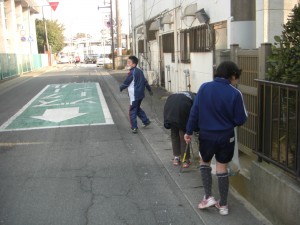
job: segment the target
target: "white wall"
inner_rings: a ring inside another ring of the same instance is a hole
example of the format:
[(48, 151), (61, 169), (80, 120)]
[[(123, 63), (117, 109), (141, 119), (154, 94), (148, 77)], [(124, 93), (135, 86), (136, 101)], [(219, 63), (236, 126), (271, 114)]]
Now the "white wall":
[(274, 43), (274, 35), (281, 35), (281, 32), (283, 29), (282, 25), (287, 22), (287, 18), (293, 8), (298, 1), (296, 0), (256, 0), (256, 47), (259, 47), (261, 43)]
[(213, 56), (212, 52), (209, 52), (205, 53), (191, 53), (191, 64), (182, 64), (182, 67), (180, 73), (183, 76), (180, 76), (181, 80), (180, 81), (180, 90), (186, 90), (186, 87), (183, 70), (185, 69), (189, 69), (190, 77), (191, 91), (193, 92), (197, 92), (201, 84), (205, 82), (210, 81), (213, 79)]
[[(168, 0), (149, 0), (145, 1), (139, 0), (132, 0), (132, 27), (135, 28), (143, 25), (145, 21), (162, 16), (166, 13), (170, 13), (174, 14), (174, 10), (177, 6), (177, 18), (174, 18), (174, 24), (165, 24), (162, 29), (157, 32), (157, 37), (165, 33), (172, 32), (177, 28), (177, 35), (181, 30), (201, 25), (196, 17), (182, 17), (186, 6), (197, 3), (197, 11), (204, 8), (210, 19), (210, 23), (215, 23), (227, 21), (227, 30), (222, 30), (222, 35), (227, 35), (227, 41), (223, 38), (223, 43), (218, 43), (220, 47), (229, 49), (231, 44), (237, 44), (244, 49), (251, 49), (259, 47), (261, 43), (268, 42), (273, 42), (273, 35), (281, 33), (282, 28), (282, 24), (286, 22), (287, 17), (297, 0), (256, 0), (256, 21), (235, 21), (231, 19), (231, 0), (176, 0), (172, 1)], [(167, 53), (164, 54), (164, 66), (170, 65), (171, 87), (169, 91), (176, 92), (174, 91), (186, 90), (186, 83), (183, 71), (188, 68), (190, 74), (190, 78), (192, 86), (192, 91), (196, 92), (201, 84), (204, 82), (212, 80), (213, 52), (205, 53), (190, 53), (191, 63), (186, 64), (180, 63), (180, 40), (178, 35), (178, 51), (176, 63), (171, 62), (171, 54)], [(151, 70), (155, 71), (159, 71), (159, 48), (157, 40), (150, 42), (151, 60)], [(165, 78), (166, 82), (166, 88), (168, 88), (167, 78)], [(142, 37), (140, 34), (135, 36)]]
[(4, 2), (0, 2), (0, 44), (1, 42), (0, 47), (0, 53), (4, 53), (7, 52), (7, 48), (6, 45), (7, 47), (6, 33), (5, 22), (4, 24), (5, 19), (3, 18), (5, 18), (4, 7)]
[(239, 47), (243, 49), (252, 49), (256, 48), (255, 36), (256, 26), (255, 28), (256, 22), (254, 21), (239, 21), (233, 22), (235, 21), (230, 21), (228, 22), (229, 26), (229, 40), (227, 48), (230, 49), (230, 45), (235, 44), (239, 44)]

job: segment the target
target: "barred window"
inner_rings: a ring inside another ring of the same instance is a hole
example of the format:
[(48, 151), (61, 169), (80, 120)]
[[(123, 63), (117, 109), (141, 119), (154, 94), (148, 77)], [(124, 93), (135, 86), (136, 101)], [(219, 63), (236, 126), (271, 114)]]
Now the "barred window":
[(209, 25), (202, 25), (190, 29), (190, 36), (191, 52), (207, 52), (212, 50), (212, 34)]
[(190, 63), (190, 30), (183, 30), (185, 31), (181, 31), (180, 36), (180, 50), (181, 62), (184, 63)]
[(174, 33), (172, 33), (174, 32), (162, 35), (163, 48), (163, 52), (166, 53), (172, 53), (172, 62), (175, 62), (174, 45)]
[(139, 40), (138, 43), (138, 53), (144, 53), (144, 40)]

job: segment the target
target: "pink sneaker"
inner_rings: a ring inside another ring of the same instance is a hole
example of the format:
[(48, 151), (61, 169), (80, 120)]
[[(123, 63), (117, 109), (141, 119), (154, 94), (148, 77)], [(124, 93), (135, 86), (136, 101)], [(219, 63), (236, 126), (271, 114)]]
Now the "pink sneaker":
[(182, 167), (185, 168), (189, 168), (189, 167), (191, 164), (190, 160), (186, 160), (183, 164)]
[(228, 215), (229, 213), (228, 205), (222, 206), (219, 205), (219, 200), (215, 205), (216, 208), (220, 210), (219, 211), (220, 215)]
[(210, 197), (206, 199), (205, 195), (203, 199), (199, 204), (198, 207), (200, 209), (204, 209), (215, 205), (217, 202), (216, 202), (214, 197), (212, 196), (210, 196)]
[(180, 165), (180, 158), (178, 157), (174, 157), (173, 161), (173, 165), (176, 166)]

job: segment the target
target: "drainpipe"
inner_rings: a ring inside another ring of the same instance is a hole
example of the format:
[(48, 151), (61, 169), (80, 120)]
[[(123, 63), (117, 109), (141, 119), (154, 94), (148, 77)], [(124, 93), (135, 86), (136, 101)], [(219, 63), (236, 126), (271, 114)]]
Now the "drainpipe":
[(190, 76), (189, 69), (185, 69), (187, 70), (183, 70), (183, 71), (185, 75), (185, 82), (186, 88), (185, 86), (186, 91), (190, 91), (191, 87), (190, 82)]
[[(178, 58), (179, 60), (178, 53), (178, 39), (177, 32), (178, 28), (177, 23), (177, 1), (174, 1), (175, 4), (174, 9), (174, 50), (175, 66), (174, 71), (176, 86), (176, 90), (174, 90), (172, 91), (177, 91), (179, 90), (178, 73)], [(170, 81), (171, 83), (171, 78)], [(171, 84), (170, 87), (171, 88)]]
[(146, 16), (145, 1), (141, 1), (143, 2), (143, 21), (144, 19), (143, 23), (144, 29), (143, 28), (144, 32), (144, 63), (143, 67), (144, 71), (147, 71), (147, 36), (146, 21)]
[(171, 92), (171, 86), (170, 71), (170, 65), (166, 65), (166, 71), (167, 69), (166, 73), (167, 85), (167, 91)]

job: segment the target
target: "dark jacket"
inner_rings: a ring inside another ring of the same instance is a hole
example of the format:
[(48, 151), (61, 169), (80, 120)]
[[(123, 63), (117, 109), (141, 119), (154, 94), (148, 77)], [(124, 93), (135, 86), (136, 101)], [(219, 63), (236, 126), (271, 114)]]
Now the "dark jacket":
[(194, 94), (191, 92), (186, 92), (181, 92), (175, 93), (171, 95), (168, 97), (164, 107), (164, 125), (166, 129), (169, 129), (173, 126), (183, 130), (185, 130), (186, 125), (189, 117), (190, 110), (192, 106), (194, 98)]
[(128, 91), (130, 99), (131, 102), (142, 99), (145, 97), (144, 91), (146, 87), (149, 92), (151, 92), (151, 88), (147, 80), (144, 75), (143, 71), (136, 67), (135, 67), (130, 70), (127, 77), (123, 83), (123, 84), (120, 85), (120, 91), (122, 91), (124, 89), (128, 88)]
[(191, 110), (189, 119), (188, 123), (186, 127), (186, 134), (191, 135), (195, 126), (198, 126), (200, 130), (200, 134), (204, 132), (214, 134), (214, 133), (227, 132), (233, 132), (234, 127), (239, 126), (245, 123), (247, 119), (247, 112), (245, 108), (243, 98), (241, 93), (238, 89), (231, 85), (229, 80), (217, 77), (213, 81), (205, 83), (201, 86), (195, 98), (193, 106)]

